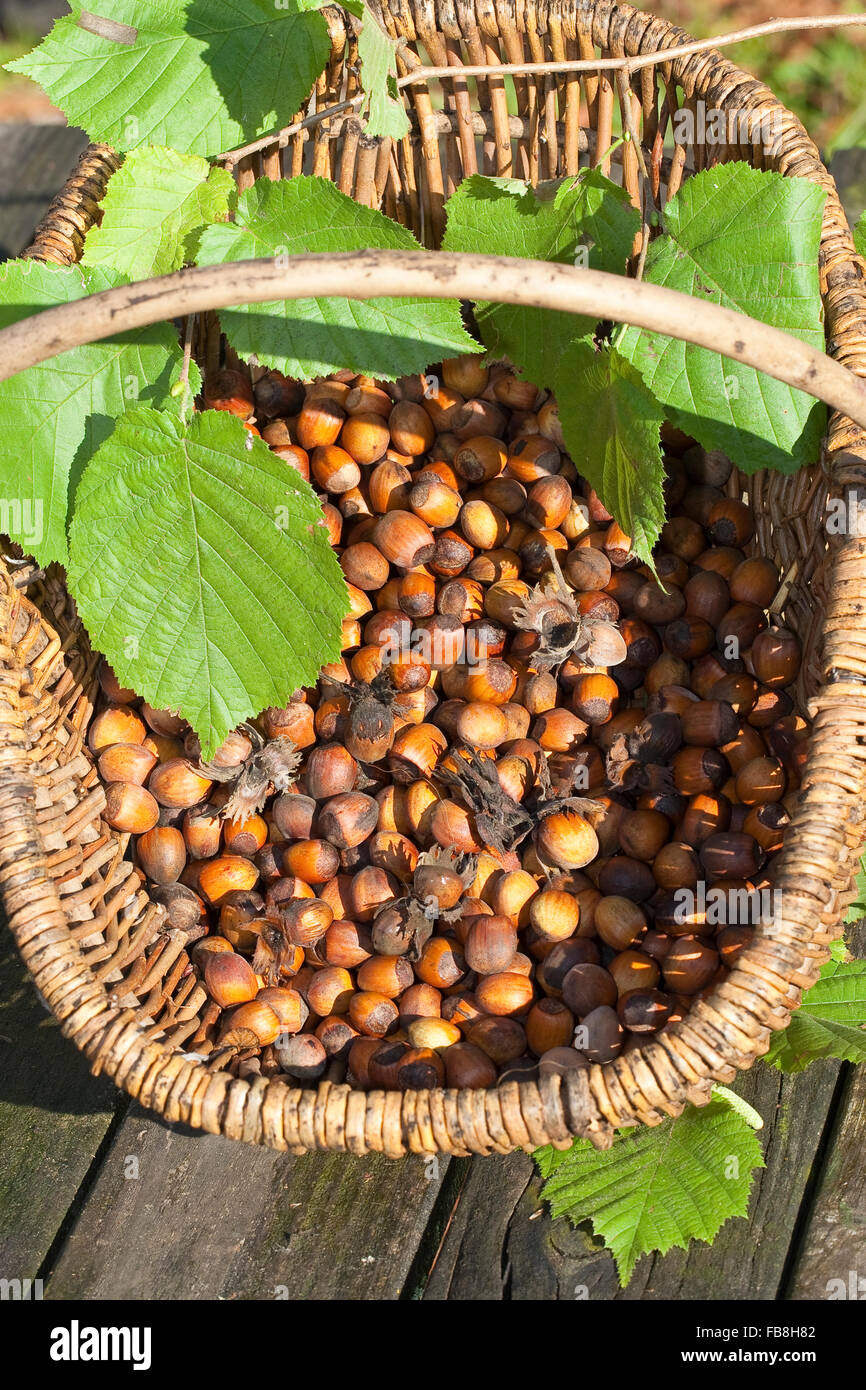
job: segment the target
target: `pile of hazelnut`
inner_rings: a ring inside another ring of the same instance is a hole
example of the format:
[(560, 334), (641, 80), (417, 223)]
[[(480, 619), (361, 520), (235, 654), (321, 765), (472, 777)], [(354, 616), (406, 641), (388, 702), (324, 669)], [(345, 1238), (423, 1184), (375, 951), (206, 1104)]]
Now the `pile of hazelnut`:
[(177, 715), (146, 706), (102, 665), (102, 702), (87, 736), (106, 790), (108, 825), (131, 836), (133, 858), (170, 926), (187, 933), (190, 964), (209, 996), (189, 1048), (228, 1070), (308, 1083), (326, 1075), (361, 1088), (481, 1087), (613, 1059), (685, 1017), (695, 998), (714, 989), (749, 942), (773, 892), (773, 864), (797, 797), (809, 728), (795, 712), (791, 689), (801, 665), (798, 638), (768, 615), (781, 579), (773, 560), (754, 553), (754, 515), (729, 488), (730, 461), (665, 428), (667, 515), (652, 573), (566, 454), (555, 399), (501, 366), (466, 356), (391, 384), (343, 372), (305, 387), (274, 372), (223, 370), (207, 383), (204, 407), (230, 410), (315, 488), (349, 588), (341, 659), (322, 670), (317, 684), (233, 732), (211, 763), (202, 763), (197, 738)]

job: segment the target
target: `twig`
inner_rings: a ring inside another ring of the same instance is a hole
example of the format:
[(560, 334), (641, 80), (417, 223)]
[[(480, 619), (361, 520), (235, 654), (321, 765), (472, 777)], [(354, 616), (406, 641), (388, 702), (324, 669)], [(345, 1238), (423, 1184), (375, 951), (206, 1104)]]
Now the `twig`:
[(177, 316), (234, 305), (282, 300), (335, 297), (362, 300), (392, 297), (481, 300), (562, 311), (626, 323), (689, 342), (741, 362), (826, 402), (866, 430), (866, 381), (807, 343), (739, 312), (669, 289), (610, 273), (521, 258), (516, 276), (514, 258), (437, 252), (364, 250), (350, 253), (267, 258), (186, 269), (173, 274), (123, 286), (40, 312), (0, 330), (0, 381), (74, 347)]
[[(862, 26), (866, 25), (866, 12), (848, 16), (818, 16), (795, 19), (777, 19), (712, 38), (692, 42), (631, 57), (605, 58), (586, 60), (570, 59), (554, 61), (460, 66), (424, 66), (396, 80), (399, 89), (436, 78), (488, 77), (492, 75), (539, 75), (580, 72), (621, 71), (628, 77), (634, 72), (659, 63), (737, 44), (747, 40), (776, 33)], [(326, 108), (269, 135), (243, 146), (216, 156), (218, 160), (233, 166), (244, 156), (275, 145), (283, 148), (292, 135), (348, 110), (358, 110), (366, 98), (362, 95)]]
[(631, 104), (631, 92), (625, 72), (618, 72), (617, 76), (623, 120), (629, 139), (635, 150), (639, 169), (641, 227), (641, 248), (635, 275), (637, 281), (642, 281), (648, 248), (650, 227), (647, 216), (648, 192), (650, 181), (639, 133), (635, 126)]
[(277, 132), (238, 149), (218, 155), (216, 159), (232, 167), (245, 156), (275, 145), (284, 148), (291, 137), (326, 120), (349, 111), (359, 111), (366, 97), (363, 93), (355, 98), (338, 103), (297, 121)]
[[(641, 211), (642, 222), (641, 237), (641, 246), (634, 274), (634, 280), (642, 283), (649, 246), (651, 225), (647, 216), (647, 208), (648, 204), (646, 191), (648, 184), (642, 182), (641, 191), (642, 206)], [(624, 330), (625, 325), (619, 325), (620, 329)]]
[(641, 180), (641, 218), (642, 222), (641, 237), (641, 247), (634, 275), (634, 279), (638, 282), (642, 282), (649, 247), (651, 228), (648, 209), (652, 200), (650, 181), (648, 177)]
[(639, 133), (635, 125), (630, 100), (630, 92), (627, 76), (624, 72), (620, 71), (617, 76), (624, 125), (630, 140), (634, 147), (639, 168), (644, 180), (649, 179)]

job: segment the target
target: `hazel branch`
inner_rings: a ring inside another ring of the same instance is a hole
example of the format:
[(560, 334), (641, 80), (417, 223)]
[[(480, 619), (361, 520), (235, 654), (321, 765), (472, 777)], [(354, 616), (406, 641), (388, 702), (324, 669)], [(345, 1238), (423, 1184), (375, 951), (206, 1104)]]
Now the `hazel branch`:
[(849, 370), (802, 340), (739, 312), (673, 290), (605, 272), (531, 260), (443, 252), (365, 251), (336, 254), (311, 254), (275, 259), (270, 258), (185, 269), (170, 275), (125, 285), (37, 313), (0, 331), (0, 381), (75, 347), (180, 315), (234, 305), (313, 297), (343, 297), (355, 300), (395, 297), (482, 300), (556, 310), (632, 324), (701, 346), (756, 369), (824, 401), (866, 430), (866, 384)]

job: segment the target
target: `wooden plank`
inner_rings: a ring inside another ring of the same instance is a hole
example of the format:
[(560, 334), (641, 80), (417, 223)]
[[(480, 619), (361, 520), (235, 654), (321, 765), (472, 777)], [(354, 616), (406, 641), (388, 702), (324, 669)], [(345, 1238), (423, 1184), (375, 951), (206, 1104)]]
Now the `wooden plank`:
[(742, 1092), (765, 1118), (763, 1137), (767, 1167), (756, 1175), (748, 1218), (727, 1222), (712, 1247), (695, 1243), (687, 1250), (641, 1259), (628, 1289), (620, 1290), (613, 1260), (585, 1227), (573, 1229), (566, 1220), (552, 1221), (540, 1198), (540, 1184), (530, 1157), (520, 1154), (473, 1164), (423, 1295), (430, 1299), (626, 1299), (773, 1299), (777, 1296), (791, 1239), (829, 1109), (840, 1064), (822, 1060), (797, 1077), (786, 1077), (764, 1064), (743, 1077)]
[(51, 1299), (317, 1299), (388, 1300), (400, 1295), (448, 1166), (447, 1159), (431, 1165), (416, 1157), (396, 1162), (377, 1155), (362, 1160), (339, 1154), (314, 1154), (299, 1158), (163, 1124), (136, 1106), (118, 1129), (90, 1195), (57, 1260), (44, 1294)]
[(109, 1128), (116, 1105), (125, 1101), (109, 1082), (91, 1076), (85, 1058), (67, 1041), (39, 1002), (9, 935), (4, 929), (0, 959), (0, 1271), (8, 1278), (35, 1278)]
[(793, 1300), (839, 1298), (866, 1298), (866, 1138), (866, 1067), (848, 1068), (839, 1105), (829, 1137), (826, 1158), (818, 1177), (813, 1200), (794, 1259), (790, 1278), (783, 1296)]
[(0, 260), (17, 256), (31, 241), (34, 228), (71, 171), (88, 141), (84, 131), (55, 124), (39, 125), (0, 123)]
[[(533, 1180), (535, 1169), (531, 1157), (520, 1152), (504, 1156), (495, 1156), (470, 1161), (468, 1175), (458, 1195), (440, 1248), (420, 1294), (423, 1298), (432, 1300), (491, 1301), (504, 1298), (503, 1267), (510, 1225), (517, 1207)], [(544, 1271), (539, 1270), (540, 1283), (544, 1283)]]

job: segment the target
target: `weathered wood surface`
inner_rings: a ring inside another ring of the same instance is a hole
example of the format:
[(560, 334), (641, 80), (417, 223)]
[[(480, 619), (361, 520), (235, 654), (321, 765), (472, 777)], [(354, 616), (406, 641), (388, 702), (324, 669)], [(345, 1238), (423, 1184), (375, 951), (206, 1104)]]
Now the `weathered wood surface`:
[(168, 1126), (135, 1106), (117, 1131), (84, 1208), (75, 1223), (47, 1285), (46, 1297), (54, 1299), (321, 1299), (386, 1300), (400, 1296), (447, 1170), (447, 1160), (429, 1164), (415, 1157), (396, 1164), (378, 1155), (360, 1160), (346, 1155), (313, 1154), (298, 1158)]
[(53, 197), (59, 190), (79, 155), (89, 142), (81, 130), (54, 125), (23, 125), (0, 123), (0, 260), (16, 256), (31, 240), (33, 230)]
[(612, 1256), (593, 1238), (588, 1227), (572, 1228), (566, 1220), (552, 1221), (539, 1196), (540, 1185), (531, 1160), (523, 1154), (473, 1164), (423, 1296), (432, 1299), (773, 1299), (780, 1296), (792, 1237), (833, 1096), (840, 1064), (823, 1060), (796, 1077), (784, 1077), (772, 1068), (761, 1065), (745, 1076), (738, 1088), (766, 1121), (761, 1136), (767, 1167), (755, 1175), (748, 1219), (732, 1220), (723, 1228), (712, 1247), (694, 1242), (687, 1251), (674, 1250), (664, 1257), (643, 1257), (627, 1289), (620, 1290)]
[(836, 1298), (866, 1298), (866, 1068), (848, 1069), (838, 1109), (828, 1136), (824, 1161), (816, 1180), (814, 1195), (794, 1257), (794, 1265), (787, 1296), (793, 1300)]
[(91, 1077), (86, 1060), (61, 1036), (59, 1027), (41, 1005), (5, 927), (0, 944), (0, 1274), (11, 1279), (36, 1277), (108, 1131), (116, 1108), (126, 1102), (109, 1082)]
[[(539, 1182), (527, 1155), (433, 1163), (316, 1154), (296, 1159), (171, 1127), (134, 1106), (100, 1155), (98, 1173), (64, 1236), (48, 1275), (46, 1295), (50, 1299), (103, 1298), (383, 1300), (409, 1297), (435, 1300), (762, 1299), (827, 1296), (799, 1291), (816, 1261), (821, 1291), (826, 1281), (819, 1231), (838, 1230), (839, 1203), (859, 1180), (860, 1222), (847, 1223), (831, 1254), (834, 1262), (855, 1268), (863, 1237), (863, 1181), (858, 1175), (859, 1150), (849, 1146), (840, 1181), (827, 1174), (818, 1185), (816, 1205), (805, 1218), (819, 1251), (808, 1250), (809, 1236), (792, 1252), (840, 1065), (822, 1061), (798, 1077), (784, 1077), (764, 1066), (745, 1078), (744, 1092), (765, 1118), (766, 1168), (757, 1174), (748, 1219), (728, 1223), (712, 1248), (700, 1245), (641, 1260), (629, 1288), (620, 1290), (611, 1258), (587, 1230), (551, 1220), (539, 1197)], [(863, 1098), (855, 1090), (841, 1111), (855, 1123)]]

